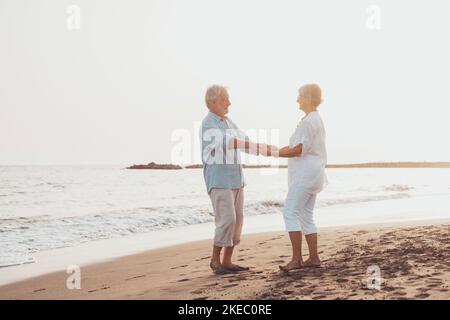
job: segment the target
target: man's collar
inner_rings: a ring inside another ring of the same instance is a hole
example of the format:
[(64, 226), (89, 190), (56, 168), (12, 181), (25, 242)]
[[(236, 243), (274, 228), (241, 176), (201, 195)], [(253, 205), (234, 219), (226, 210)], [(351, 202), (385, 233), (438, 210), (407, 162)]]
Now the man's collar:
[(227, 119), (226, 115), (224, 118), (222, 118), (213, 112), (211, 111), (209, 111), (210, 116), (211, 116), (215, 119), (219, 121), (222, 121)]

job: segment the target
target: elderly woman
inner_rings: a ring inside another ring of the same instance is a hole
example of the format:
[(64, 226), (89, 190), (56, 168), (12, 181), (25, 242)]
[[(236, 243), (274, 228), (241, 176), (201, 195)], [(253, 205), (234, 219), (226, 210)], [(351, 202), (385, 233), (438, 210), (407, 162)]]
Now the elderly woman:
[[(284, 271), (288, 271), (305, 267), (319, 267), (321, 262), (318, 255), (317, 244), (317, 229), (314, 222), (313, 215), (317, 194), (324, 188), (327, 183), (325, 168), (327, 157), (325, 141), (325, 131), (323, 122), (317, 110), (322, 101), (320, 87), (314, 83), (300, 87), (297, 101), (300, 108), (305, 114), (290, 139), (289, 146), (279, 149), (279, 157), (288, 158), (288, 192), (285, 202), (283, 213), (286, 229), (289, 234), (292, 247), (292, 260), (286, 265), (279, 268)], [(302, 255), (302, 232), (305, 236), (309, 251), (309, 259), (303, 262)]]

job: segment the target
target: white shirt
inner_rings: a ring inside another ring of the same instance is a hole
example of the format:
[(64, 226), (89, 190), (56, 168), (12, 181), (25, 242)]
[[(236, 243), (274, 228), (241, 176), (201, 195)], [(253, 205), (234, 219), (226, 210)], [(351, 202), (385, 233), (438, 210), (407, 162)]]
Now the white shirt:
[(292, 135), (289, 142), (290, 149), (302, 144), (302, 151), (300, 157), (288, 158), (288, 183), (290, 188), (294, 184), (308, 192), (314, 194), (319, 192), (325, 188), (328, 182), (325, 172), (325, 166), (327, 162), (326, 142), (325, 144), (326, 135), (324, 125), (318, 111), (313, 111), (303, 118)]

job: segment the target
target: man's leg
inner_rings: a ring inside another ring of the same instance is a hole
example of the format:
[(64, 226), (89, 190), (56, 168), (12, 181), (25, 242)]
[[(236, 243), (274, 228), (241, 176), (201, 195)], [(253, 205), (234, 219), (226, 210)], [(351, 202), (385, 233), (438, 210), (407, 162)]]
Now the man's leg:
[(211, 258), (211, 263), (218, 264), (220, 264), (220, 256), (222, 248), (215, 245), (213, 245), (212, 257)]
[(213, 246), (213, 250), (211, 258), (210, 267), (216, 274), (222, 274), (227, 272), (227, 271), (220, 261), (220, 256), (222, 248), (223, 247), (221, 247), (214, 245)]
[[(220, 260), (221, 251), (223, 247), (227, 248), (233, 246), (232, 239), (232, 235), (235, 222), (234, 219), (234, 214), (229, 213), (233, 201), (232, 190), (226, 189), (217, 189), (213, 188), (210, 193), (210, 196), (214, 212), (215, 230), (214, 243), (210, 266), (213, 271), (218, 275), (227, 271)], [(227, 254), (225, 251), (225, 257)]]
[(240, 243), (241, 236), (244, 216), (243, 215), (244, 193), (244, 188), (238, 189), (233, 189), (234, 201), (233, 205), (234, 205), (235, 222), (233, 230), (233, 247), (226, 247), (224, 251), (224, 256), (222, 264), (226, 268), (231, 271), (244, 271), (250, 269), (247, 267), (243, 267), (232, 263), (232, 258), (234, 247)]
[(233, 253), (234, 247), (235, 246), (230, 246), (232, 247), (225, 247), (224, 251), (224, 255), (223, 259), (222, 264), (224, 267), (228, 267), (232, 266), (232, 262), (231, 261)]

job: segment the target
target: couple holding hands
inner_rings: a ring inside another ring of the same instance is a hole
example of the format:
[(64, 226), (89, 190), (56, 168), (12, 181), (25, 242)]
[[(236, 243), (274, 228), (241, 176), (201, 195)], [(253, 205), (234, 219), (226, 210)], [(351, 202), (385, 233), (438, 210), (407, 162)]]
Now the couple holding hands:
[[(322, 101), (320, 87), (316, 84), (307, 84), (299, 89), (297, 101), (300, 110), (305, 113), (291, 137), (288, 146), (279, 149), (275, 146), (251, 142), (246, 134), (242, 131), (226, 116), (231, 105), (226, 87), (216, 85), (209, 87), (206, 92), (205, 101), (209, 111), (204, 119), (200, 130), (202, 151), (203, 172), (207, 190), (213, 206), (215, 229), (213, 248), (210, 265), (214, 273), (221, 274), (248, 270), (249, 268), (232, 263), (233, 248), (240, 243), (243, 224), (244, 190), (245, 182), (240, 157), (240, 151), (252, 154), (288, 158), (288, 191), (283, 209), (283, 216), (292, 247), (292, 257), (289, 263), (279, 268), (284, 272), (305, 267), (320, 267), (320, 259), (318, 255), (317, 232), (313, 217), (316, 196), (327, 184), (325, 169), (327, 159), (324, 124), (317, 110)], [(309, 258), (304, 262), (302, 258), (302, 235), (304, 233), (309, 250)], [(221, 259), (222, 247), (225, 251)]]

